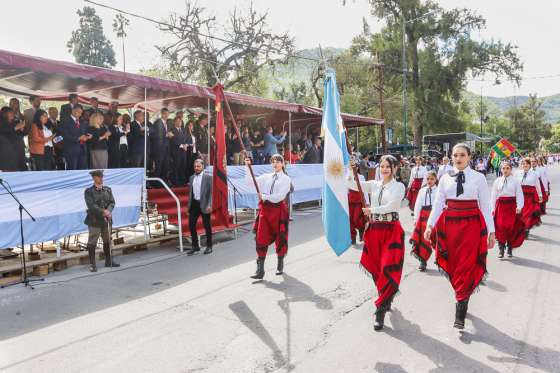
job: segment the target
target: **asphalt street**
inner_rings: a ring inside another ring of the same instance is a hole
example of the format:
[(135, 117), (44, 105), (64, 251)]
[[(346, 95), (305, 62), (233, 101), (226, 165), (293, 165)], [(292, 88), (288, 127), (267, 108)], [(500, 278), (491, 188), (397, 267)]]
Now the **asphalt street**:
[[(271, 248), (266, 262), (267, 272), (264, 282), (253, 282), (249, 277), (254, 271), (254, 241), (251, 232), (240, 232), (238, 239), (216, 244), (213, 254), (188, 257), (177, 253), (173, 247), (155, 249), (118, 258), (123, 267), (91, 274), (84, 265), (48, 276), (34, 291), (18, 286), (0, 290), (0, 371), (15, 372), (385, 372), (560, 372), (560, 167), (551, 168), (552, 193), (547, 215), (512, 259), (498, 261), (496, 248), (490, 251), (488, 261), (489, 279), (471, 299), (466, 327), (463, 332), (453, 329), (454, 299), (451, 287), (430, 260), (428, 273), (417, 271), (417, 260), (406, 254), (401, 288), (382, 332), (373, 332), (374, 290), (372, 281), (357, 267), (362, 248), (359, 244), (338, 258), (327, 246), (323, 235), (320, 210), (296, 211), (290, 227), (290, 248), (284, 276), (274, 276), (276, 261)], [(413, 228), (409, 210), (403, 207), (401, 215), (407, 238)]]

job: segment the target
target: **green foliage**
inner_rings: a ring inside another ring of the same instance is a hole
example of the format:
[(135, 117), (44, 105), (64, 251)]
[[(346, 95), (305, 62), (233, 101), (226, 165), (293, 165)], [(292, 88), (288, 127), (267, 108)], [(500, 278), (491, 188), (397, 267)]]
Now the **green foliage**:
[(543, 145), (544, 151), (554, 153), (560, 153), (560, 123), (558, 123), (553, 126), (552, 127), (551, 132), (551, 136), (545, 139)]
[(104, 34), (103, 29), (102, 20), (96, 13), (94, 8), (86, 6), (81, 10), (76, 10), (79, 17), (79, 28), (73, 31), (70, 39), (67, 43), (67, 48), (73, 55), (76, 62), (101, 67), (112, 67), (116, 65), (115, 54), (111, 43)]
[(545, 120), (545, 114), (542, 108), (542, 102), (538, 99), (536, 95), (530, 95), (527, 103), (518, 108), (513, 108), (508, 111), (507, 116), (511, 124), (512, 132), (511, 140), (519, 148), (520, 152), (527, 151), (533, 151), (537, 150), (542, 139), (550, 138), (551, 134), (551, 126)]

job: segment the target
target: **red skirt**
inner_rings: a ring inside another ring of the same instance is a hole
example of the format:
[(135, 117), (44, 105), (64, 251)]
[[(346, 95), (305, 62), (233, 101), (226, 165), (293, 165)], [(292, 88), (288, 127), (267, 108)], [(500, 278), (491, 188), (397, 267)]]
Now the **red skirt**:
[(543, 202), (541, 204), (540, 202), (540, 207), (541, 215), (545, 215), (546, 213), (546, 205), (549, 199), (544, 187), (544, 185), (541, 179), (539, 179), (540, 187), (543, 198)]
[(428, 219), (432, 209), (432, 206), (423, 206), (420, 213), (420, 216), (417, 221), (412, 235), (409, 241), (413, 246), (411, 254), (418, 258), (427, 262), (433, 252), (431, 242), (425, 240), (424, 235)]
[(399, 221), (392, 222), (371, 222), (364, 235), (364, 246), (360, 264), (372, 277), (375, 283), (378, 293), (378, 298), (374, 301), (377, 308), (393, 297), (398, 291), (402, 273), (404, 257), (404, 231)]
[(356, 237), (356, 231), (363, 232), (366, 222), (366, 218), (362, 211), (363, 206), (363, 202), (362, 197), (360, 192), (352, 190), (349, 190), (348, 195), (349, 208), (350, 226), (351, 237), (354, 241)]
[(515, 197), (501, 197), (497, 200), (494, 214), (494, 218), (496, 234), (496, 238), (499, 243), (503, 245), (507, 244), (512, 248), (520, 247), (524, 241), (525, 237), (525, 225), (522, 218), (522, 214), (516, 214), (516, 210), (517, 206)]
[(412, 183), (407, 193), (406, 198), (408, 199), (409, 203), (409, 207), (411, 211), (414, 211), (414, 208), (415, 204), (419, 191), (421, 188), (423, 179), (421, 178), (414, 178)]
[(456, 301), (462, 301), (468, 299), (480, 283), (486, 273), (487, 245), (487, 238), (488, 234), (485, 222), (476, 200), (447, 200), (447, 205), (437, 222), (432, 234), (433, 245), (436, 249), (436, 262), (439, 268), (445, 272), (455, 292)]
[(285, 201), (278, 203), (272, 203), (268, 201), (259, 202), (259, 211), (253, 227), (256, 233), (256, 249), (258, 257), (266, 257), (269, 244), (275, 243), (276, 252), (278, 256), (286, 256), (288, 249), (288, 235), (289, 211)]
[(538, 200), (538, 195), (536, 187), (528, 185), (522, 185), (524, 196), (524, 206), (522, 212), (522, 218), (525, 224), (526, 229), (530, 229), (541, 222), (540, 215), (541, 215), (540, 206)]

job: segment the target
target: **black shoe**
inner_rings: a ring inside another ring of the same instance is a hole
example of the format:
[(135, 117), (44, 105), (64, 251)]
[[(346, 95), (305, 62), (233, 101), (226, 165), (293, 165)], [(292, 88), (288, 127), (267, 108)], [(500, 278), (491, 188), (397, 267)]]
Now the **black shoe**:
[(377, 331), (381, 331), (384, 327), (384, 320), (387, 309), (386, 307), (382, 305), (377, 309), (375, 313), (374, 330)]
[(105, 267), (120, 267), (120, 264), (112, 260), (108, 261), (106, 259), (105, 263)]
[(363, 241), (363, 233), (364, 235), (363, 231), (359, 231), (359, 239), (362, 243)]
[(525, 233), (525, 239), (528, 239), (529, 238), (530, 230), (526, 230)]
[(281, 258), (279, 255), (278, 259), (276, 275), (282, 275), (283, 273), (284, 263), (284, 259), (283, 255)]
[(508, 258), (512, 258), (513, 257), (511, 245), (510, 247), (508, 244), (507, 249), (507, 254)]
[(419, 271), (424, 272), (425, 272), (427, 268), (427, 264), (425, 260), (421, 259), (419, 259), (420, 263), (419, 268), (418, 266)]
[(97, 267), (95, 265), (91, 265), (90, 268), (90, 272), (97, 272)]
[(505, 249), (504, 245), (500, 244), (499, 247), (499, 253), (498, 257), (501, 259), (505, 258), (504, 257), (504, 253)]
[(257, 268), (255, 274), (250, 278), (254, 279), (261, 280), (263, 279), (265, 274), (264, 267), (265, 258), (263, 257), (261, 258), (257, 258), (256, 262), (257, 264)]
[(468, 300), (463, 300), (465, 301), (457, 302), (456, 305), (456, 313), (455, 318), (454, 327), (458, 329), (464, 329), (465, 324), (465, 320), (468, 308)]
[(356, 238), (352, 239), (351, 243), (352, 245), (356, 245), (356, 239), (354, 239)]
[(210, 254), (213, 252), (212, 247), (208, 247), (204, 250), (203, 254), (205, 255)]
[(200, 251), (200, 248), (196, 247), (197, 248), (193, 248), (187, 251), (187, 255), (190, 256), (191, 256)]

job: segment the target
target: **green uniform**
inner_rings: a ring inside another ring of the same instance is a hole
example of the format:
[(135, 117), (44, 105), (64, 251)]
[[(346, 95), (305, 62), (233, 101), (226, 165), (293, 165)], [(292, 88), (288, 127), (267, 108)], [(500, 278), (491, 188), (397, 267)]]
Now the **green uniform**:
[(110, 221), (105, 218), (103, 214), (105, 210), (113, 211), (115, 205), (115, 201), (111, 189), (106, 186), (98, 188), (94, 185), (85, 190), (84, 195), (87, 208), (87, 214), (84, 222), (88, 227), (88, 234), (89, 232), (87, 247), (92, 268), (96, 270), (95, 257), (95, 252), (98, 240), (101, 235), (103, 243), (103, 249), (105, 257), (105, 266), (112, 266), (113, 264), (111, 257), (110, 244), (111, 237), (110, 230)]

